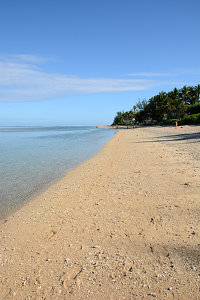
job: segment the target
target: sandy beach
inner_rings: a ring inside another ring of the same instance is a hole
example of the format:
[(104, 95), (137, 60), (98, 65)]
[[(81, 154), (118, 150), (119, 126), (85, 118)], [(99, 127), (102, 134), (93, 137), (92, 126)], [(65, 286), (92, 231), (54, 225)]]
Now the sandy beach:
[(176, 129), (172, 127), (158, 127), (136, 128), (132, 130), (121, 130), (108, 142), (104, 146), (98, 154), (69, 173), (62, 179), (5, 220), (0, 225), (0, 299), (167, 299), (199, 299), (200, 270), (199, 266), (200, 254), (200, 241), (199, 236), (200, 222), (200, 126), (184, 126)]

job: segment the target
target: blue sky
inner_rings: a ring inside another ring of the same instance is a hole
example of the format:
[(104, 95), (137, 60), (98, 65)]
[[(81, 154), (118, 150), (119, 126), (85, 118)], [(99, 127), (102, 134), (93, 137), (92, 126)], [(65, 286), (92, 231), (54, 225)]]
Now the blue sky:
[(199, 13), (200, 9), (200, 0), (167, 1), (153, 0), (103, 0), (99, 1), (89, 0), (75, 0), (71, 1), (63, 0), (23, 0), (7, 0), (0, 3), (0, 125), (101, 125), (111, 123), (117, 111), (128, 110), (140, 99), (149, 98), (162, 90), (167, 90), (185, 85), (195, 85), (200, 82), (200, 41), (199, 37), (200, 23)]

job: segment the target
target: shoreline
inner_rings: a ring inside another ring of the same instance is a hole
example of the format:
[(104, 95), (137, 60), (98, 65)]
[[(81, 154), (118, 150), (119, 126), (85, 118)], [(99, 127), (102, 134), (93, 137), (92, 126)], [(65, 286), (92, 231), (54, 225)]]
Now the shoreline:
[[(17, 211), (19, 210), (25, 205), (41, 194), (51, 186), (58, 182), (63, 178), (71, 171), (73, 170), (81, 164), (91, 158), (99, 152), (106, 142), (107, 138), (106, 138), (105, 142), (101, 145), (94, 151), (90, 153), (89, 154), (89, 150), (87, 155), (83, 154), (81, 160), (79, 157), (76, 163), (73, 163), (74, 166), (70, 166), (70, 162), (69, 165), (65, 167), (65, 172), (64, 169), (63, 169), (61, 174), (57, 175), (53, 177), (48, 181), (41, 184), (38, 183), (38, 185), (33, 186), (31, 190), (27, 189), (26, 194), (22, 194), (21, 198), (17, 195), (15, 195), (16, 198), (13, 197), (14, 200), (18, 199), (16, 203), (12, 203), (12, 200), (10, 203), (12, 204), (6, 209), (2, 208), (0, 216), (0, 223), (5, 221), (5, 219), (12, 215)], [(116, 131), (117, 130), (113, 131), (113, 135), (114, 135)], [(95, 128), (95, 126), (92, 127)], [(112, 138), (111, 136), (110, 139)]]
[[(43, 297), (65, 299), (96, 299), (117, 299), (121, 297), (136, 299), (153, 296), (158, 299), (168, 298), (198, 299), (198, 291), (197, 284), (199, 267), (198, 262), (198, 241), (199, 231), (198, 227), (199, 213), (198, 207), (199, 189), (199, 164), (188, 153), (198, 145), (190, 143), (195, 133), (189, 126), (184, 128), (180, 134), (191, 134), (190, 140), (175, 140), (173, 145), (172, 136), (177, 134), (177, 130), (159, 128), (155, 129), (141, 128), (130, 130), (120, 130), (109, 140), (97, 154), (71, 171), (63, 178), (26, 204), (14, 214), (8, 217), (4, 224), (0, 224), (1, 232), (1, 247), (0, 254), (2, 279), (0, 285), (0, 296), (9, 299), (24, 299), (28, 296), (32, 299)], [(165, 138), (167, 131), (169, 138)], [(182, 151), (188, 149), (187, 153)]]

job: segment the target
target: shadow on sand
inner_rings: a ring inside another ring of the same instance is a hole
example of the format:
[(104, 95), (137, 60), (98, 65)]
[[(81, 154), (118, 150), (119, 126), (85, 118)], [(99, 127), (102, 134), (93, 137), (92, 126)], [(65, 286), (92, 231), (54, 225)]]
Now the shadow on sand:
[(145, 143), (158, 142), (167, 142), (172, 141), (170, 142), (182, 141), (186, 141), (192, 143), (196, 143), (200, 141), (200, 132), (195, 132), (197, 133), (189, 133), (181, 134), (169, 135), (163, 136), (149, 137), (150, 140), (146, 141), (138, 142), (135, 143), (142, 143), (147, 142)]

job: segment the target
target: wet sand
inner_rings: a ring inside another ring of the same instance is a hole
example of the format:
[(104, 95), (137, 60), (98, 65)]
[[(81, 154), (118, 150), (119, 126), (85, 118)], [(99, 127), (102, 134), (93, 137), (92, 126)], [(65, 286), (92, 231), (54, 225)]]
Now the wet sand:
[(69, 173), (62, 179), (4, 221), (0, 226), (0, 299), (154, 299), (198, 299), (200, 274), (199, 264), (200, 254), (199, 224), (200, 216), (200, 159), (200, 135), (198, 126), (183, 126), (183, 128), (165, 127), (138, 128), (131, 130), (120, 130), (103, 148), (98, 154)]

